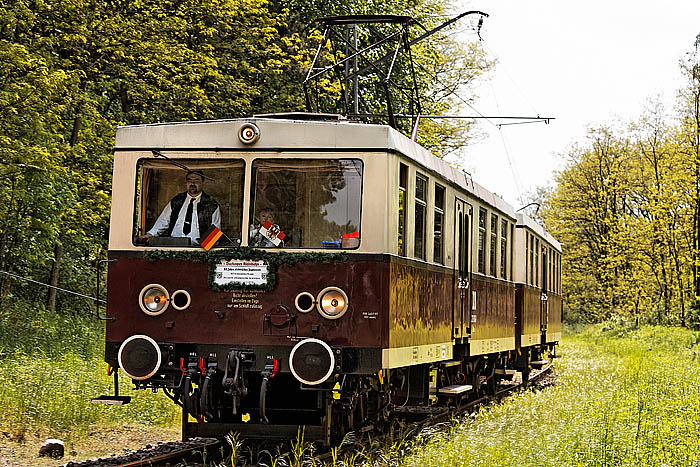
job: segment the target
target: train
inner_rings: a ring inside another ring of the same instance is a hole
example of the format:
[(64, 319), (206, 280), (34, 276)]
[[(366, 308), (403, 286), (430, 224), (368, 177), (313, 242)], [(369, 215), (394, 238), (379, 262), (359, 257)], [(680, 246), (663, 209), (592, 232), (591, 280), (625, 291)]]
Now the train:
[[(294, 439), (302, 429), (306, 438), (330, 446), (349, 432), (369, 430), (401, 412), (428, 414), (496, 392), (500, 381), (517, 373), (524, 379), (555, 355), (562, 328), (561, 245), (538, 223), (474, 181), (469, 174), (445, 162), (389, 125), (361, 123), (338, 115), (300, 112), (233, 119), (122, 126), (116, 132), (108, 261), (105, 362), (132, 380), (135, 388), (162, 392), (182, 408), (182, 437), (221, 436), (232, 431), (251, 439)], [(184, 214), (183, 193), (198, 196), (195, 208)]]

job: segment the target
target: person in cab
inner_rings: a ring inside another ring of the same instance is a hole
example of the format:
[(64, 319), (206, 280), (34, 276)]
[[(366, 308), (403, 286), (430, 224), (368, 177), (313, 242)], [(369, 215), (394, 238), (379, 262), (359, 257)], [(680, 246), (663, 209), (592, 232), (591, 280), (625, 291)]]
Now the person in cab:
[(221, 223), (221, 215), (219, 205), (215, 199), (203, 191), (205, 181), (204, 172), (197, 170), (189, 170), (186, 175), (186, 191), (175, 195), (164, 208), (153, 226), (146, 234), (141, 237), (143, 242), (153, 237), (182, 237), (189, 238), (192, 244), (199, 244), (201, 234), (205, 232), (213, 225), (220, 229)]

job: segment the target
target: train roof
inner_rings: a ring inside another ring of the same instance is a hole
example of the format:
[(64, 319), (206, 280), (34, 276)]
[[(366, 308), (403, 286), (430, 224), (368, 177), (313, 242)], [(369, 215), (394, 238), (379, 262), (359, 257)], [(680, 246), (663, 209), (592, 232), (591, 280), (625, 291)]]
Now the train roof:
[(554, 248), (561, 252), (561, 245), (544, 227), (528, 216), (522, 213), (517, 213), (517, 225), (526, 227), (544, 239), (547, 243), (551, 244)]
[[(337, 151), (348, 152), (387, 151), (400, 153), (491, 206), (514, 220), (516, 219), (514, 208), (499, 196), (475, 182), (469, 174), (450, 165), (390, 126), (352, 122), (335, 115), (293, 113), (281, 115), (234, 119), (193, 121), (122, 126), (117, 128), (114, 151), (137, 150), (185, 150), (292, 151)], [(252, 145), (243, 144), (238, 137), (238, 130), (244, 123), (254, 123), (260, 130), (259, 139)]]

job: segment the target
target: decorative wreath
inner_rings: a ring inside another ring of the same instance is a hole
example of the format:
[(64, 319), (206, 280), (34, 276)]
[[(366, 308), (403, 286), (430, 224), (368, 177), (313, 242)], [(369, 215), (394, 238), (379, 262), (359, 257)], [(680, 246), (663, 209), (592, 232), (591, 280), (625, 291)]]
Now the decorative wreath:
[[(209, 263), (209, 274), (208, 279), (210, 287), (213, 291), (226, 292), (240, 290), (254, 290), (269, 291), (273, 290), (276, 284), (276, 274), (279, 266), (284, 264), (291, 265), (309, 262), (323, 263), (344, 262), (348, 259), (347, 253), (295, 252), (274, 252), (246, 247), (235, 247), (231, 248), (204, 251), (188, 250), (184, 251), (170, 250), (147, 250), (144, 255), (146, 261), (154, 261), (170, 259), (174, 260)], [(248, 284), (237, 282), (231, 282), (224, 284), (219, 284), (214, 282), (216, 266), (223, 260), (241, 260), (262, 261), (268, 266), (267, 283), (262, 285)]]

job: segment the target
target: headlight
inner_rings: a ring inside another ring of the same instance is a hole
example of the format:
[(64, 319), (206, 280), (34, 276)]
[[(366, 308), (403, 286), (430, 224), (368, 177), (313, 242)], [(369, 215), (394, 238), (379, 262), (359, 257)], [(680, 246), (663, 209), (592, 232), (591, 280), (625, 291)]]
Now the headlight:
[(315, 298), (308, 292), (301, 292), (296, 296), (295, 301), (295, 306), (297, 310), (303, 313), (307, 313), (311, 311), (314, 307), (315, 303)]
[(320, 292), (317, 299), (317, 306), (321, 315), (329, 319), (337, 319), (344, 315), (348, 307), (348, 298), (344, 291), (336, 287), (327, 287)]
[(166, 289), (161, 284), (149, 284), (142, 289), (139, 298), (139, 304), (144, 313), (153, 316), (157, 316), (163, 313), (167, 309), (169, 302), (169, 295)]
[(238, 134), (240, 141), (245, 144), (253, 144), (259, 139), (260, 135), (260, 131), (258, 127), (252, 123), (244, 123), (240, 128)]
[(176, 290), (172, 295), (171, 300), (173, 308), (180, 311), (187, 309), (191, 303), (191, 297), (188, 291), (184, 290)]

